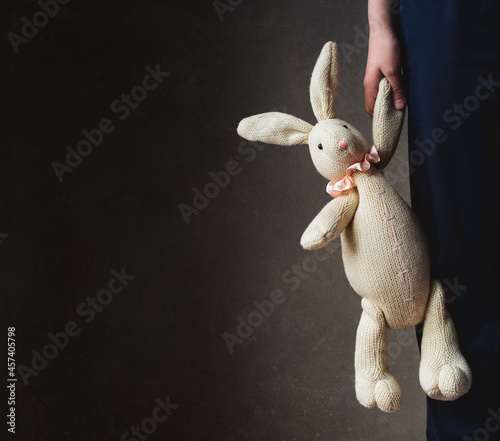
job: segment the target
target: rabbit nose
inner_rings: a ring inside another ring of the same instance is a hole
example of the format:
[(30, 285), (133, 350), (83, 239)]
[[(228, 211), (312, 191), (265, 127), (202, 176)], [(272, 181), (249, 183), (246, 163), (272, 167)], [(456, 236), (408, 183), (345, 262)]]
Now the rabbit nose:
[(346, 142), (344, 140), (340, 140), (338, 143), (338, 146), (342, 149), (346, 149), (347, 147)]

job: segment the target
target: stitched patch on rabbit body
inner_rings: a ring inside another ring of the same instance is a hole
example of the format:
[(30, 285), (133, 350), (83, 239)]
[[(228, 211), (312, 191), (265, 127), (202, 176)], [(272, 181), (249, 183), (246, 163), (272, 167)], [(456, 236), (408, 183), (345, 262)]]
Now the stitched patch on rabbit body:
[[(359, 204), (351, 222), (341, 236), (344, 266), (348, 280), (359, 295), (372, 301), (383, 310), (389, 329), (405, 329), (418, 323), (423, 319), (430, 287), (430, 276), (427, 243), (424, 233), (413, 212), (380, 174), (377, 170), (371, 169), (366, 172), (357, 172), (353, 174), (359, 193)], [(410, 271), (402, 275), (401, 255), (403, 256), (404, 266)], [(391, 223), (396, 231), (399, 247), (395, 243)], [(411, 312), (406, 301), (409, 297), (413, 298)], [(384, 190), (385, 207), (378, 193)], [(388, 211), (392, 220), (388, 221)]]

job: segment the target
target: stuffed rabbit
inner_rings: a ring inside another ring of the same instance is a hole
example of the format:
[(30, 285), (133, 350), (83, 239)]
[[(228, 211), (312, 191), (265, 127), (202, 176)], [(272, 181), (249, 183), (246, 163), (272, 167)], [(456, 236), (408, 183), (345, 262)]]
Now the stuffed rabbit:
[(446, 401), (457, 399), (469, 390), (471, 383), (471, 371), (459, 348), (454, 325), (445, 308), (444, 289), (438, 280), (430, 280), (429, 256), (425, 235), (414, 213), (388, 183), (380, 172), (389, 162), (396, 148), (404, 119), (404, 111), (393, 108), (390, 85), (385, 78), (380, 81), (373, 117), (373, 145), (370, 149), (361, 133), (350, 124), (337, 117), (333, 105), (338, 93), (339, 81), (338, 49), (335, 43), (329, 42), (324, 47), (313, 71), (310, 89), (312, 107), (318, 123), (313, 126), (293, 116), (276, 112), (265, 113), (242, 119), (237, 132), (248, 140), (283, 145), (308, 144), (313, 163), (320, 174), (330, 181), (326, 191), (334, 197), (313, 220), (302, 236), (301, 244), (305, 249), (312, 250), (325, 246), (328, 242), (340, 236), (344, 266), (347, 277), (354, 290), (362, 297), (362, 314), (357, 333), (355, 355), (355, 381), (356, 395), (360, 403), (369, 408), (377, 406), (383, 411), (392, 412), (400, 407), (402, 399), (401, 388), (388, 369), (386, 329), (403, 330), (424, 321), (419, 375), (421, 386), (430, 398)]

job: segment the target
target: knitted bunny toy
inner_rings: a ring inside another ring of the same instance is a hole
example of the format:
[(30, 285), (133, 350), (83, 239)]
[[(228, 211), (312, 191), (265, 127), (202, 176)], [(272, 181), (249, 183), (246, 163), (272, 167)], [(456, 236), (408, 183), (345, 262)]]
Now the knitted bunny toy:
[(324, 47), (313, 71), (310, 89), (312, 107), (318, 123), (313, 126), (293, 116), (277, 112), (264, 113), (243, 119), (239, 124), (238, 133), (248, 140), (288, 146), (308, 144), (313, 163), (320, 174), (330, 181), (326, 189), (334, 198), (321, 211), (303, 233), (301, 244), (305, 249), (312, 250), (322, 247), (340, 235), (345, 272), (352, 287), (362, 298), (362, 314), (357, 332), (355, 355), (355, 385), (357, 398), (362, 405), (370, 408), (377, 406), (383, 411), (392, 412), (400, 407), (402, 399), (401, 388), (388, 369), (386, 328), (400, 330), (414, 326), (424, 320), (419, 374), (421, 386), (430, 398), (446, 401), (457, 399), (469, 390), (471, 383), (471, 371), (459, 348), (454, 325), (445, 308), (444, 289), (438, 280), (430, 280), (429, 256), (424, 232), (415, 215), (404, 201), (392, 188), (379, 171), (387, 165), (396, 149), (404, 118), (404, 111), (393, 108), (390, 85), (385, 78), (380, 81), (373, 117), (373, 147), (369, 148), (361, 133), (348, 123), (336, 117), (333, 104), (338, 92), (339, 82), (338, 49), (335, 43), (329, 41)]

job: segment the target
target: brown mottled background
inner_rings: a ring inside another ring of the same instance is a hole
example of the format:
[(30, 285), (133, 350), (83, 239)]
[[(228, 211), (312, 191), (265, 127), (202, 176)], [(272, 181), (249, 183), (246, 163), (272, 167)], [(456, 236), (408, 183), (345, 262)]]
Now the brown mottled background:
[[(338, 248), (324, 261), (315, 261), (299, 244), (301, 233), (330, 197), (324, 191), (326, 182), (314, 169), (306, 147), (250, 146), (237, 136), (236, 127), (242, 117), (275, 109), (315, 122), (309, 102), (309, 78), (322, 46), (329, 39), (357, 49), (341, 56), (341, 87), (337, 105), (339, 115), (362, 130), (371, 142), (371, 121), (364, 111), (362, 82), (367, 51), (363, 34), (367, 22), (366, 1), (242, 0), (219, 17), (212, 1), (70, 0), (16, 55), (6, 35), (21, 32), (24, 17), (31, 19), (41, 7), (33, 0), (4, 2), (0, 22), (2, 28), (0, 190), (0, 255), (2, 336), (8, 326), (16, 326), (16, 363), (30, 367), (33, 354), (49, 343), (48, 333), (60, 333), (68, 322), (75, 321), (82, 331), (25, 386), (17, 372), (16, 433), (8, 438), (25, 441), (57, 441), (120, 440), (123, 433), (152, 415), (156, 399), (167, 397), (180, 407), (146, 439), (297, 441), (424, 440), (425, 397), (418, 383), (418, 353), (414, 331), (391, 335), (391, 368), (404, 389), (404, 408), (392, 415), (366, 409), (356, 402), (352, 380), (355, 337), (361, 302), (346, 280)], [(67, 144), (73, 147), (83, 138), (81, 131), (95, 129), (103, 118), (110, 118), (116, 127), (60, 184), (50, 164), (65, 160)], [(235, 333), (239, 317), (246, 319), (255, 308), (253, 302), (269, 299), (274, 290), (281, 290), (283, 302), (230, 354), (222, 334)], [(124, 268), (137, 277), (87, 324), (76, 307), (108, 285), (111, 270)], [(142, 83), (146, 66), (157, 66), (170, 75), (122, 121), (111, 108), (113, 101)], [(202, 190), (232, 160), (239, 162), (238, 174), (186, 225), (178, 204), (193, 205), (194, 189)], [(407, 143), (404, 136), (388, 178), (408, 198), (403, 162)], [(304, 279), (291, 279), (298, 264)]]

